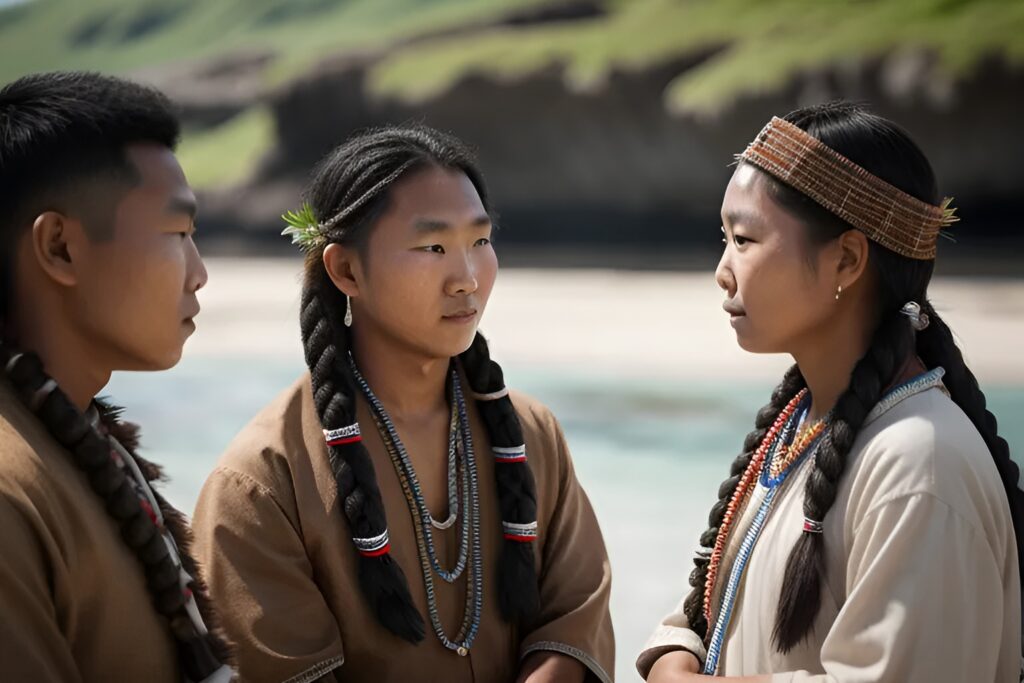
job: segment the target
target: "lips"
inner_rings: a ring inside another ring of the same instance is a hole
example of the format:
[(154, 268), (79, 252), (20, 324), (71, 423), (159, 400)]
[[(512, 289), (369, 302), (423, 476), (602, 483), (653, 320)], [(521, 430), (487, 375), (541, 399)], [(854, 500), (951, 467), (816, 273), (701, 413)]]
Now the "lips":
[(197, 304), (183, 317), (182, 321), (191, 321), (201, 312), (201, 307)]
[(444, 320), (455, 322), (464, 322), (473, 319), (477, 313), (477, 309), (467, 308), (469, 309), (464, 309), (443, 315)]
[(731, 301), (725, 301), (722, 306), (723, 310), (732, 316), (737, 317), (744, 316), (745, 312), (743, 308)]

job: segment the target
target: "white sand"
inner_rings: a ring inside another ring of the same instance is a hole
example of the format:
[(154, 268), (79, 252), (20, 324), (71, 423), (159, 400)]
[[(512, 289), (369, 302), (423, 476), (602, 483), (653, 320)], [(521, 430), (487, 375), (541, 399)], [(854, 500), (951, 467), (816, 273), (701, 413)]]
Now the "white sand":
[[(481, 327), (491, 340), (495, 357), (506, 362), (599, 371), (604, 375), (699, 379), (730, 378), (775, 379), (790, 362), (786, 356), (755, 356), (739, 350), (721, 304), (723, 298), (710, 273), (652, 273), (604, 270), (506, 269), (502, 271)], [(203, 311), (187, 351), (190, 356), (231, 354), (240, 351), (301, 356), (297, 322), (301, 265), (300, 259), (208, 258), (210, 283), (200, 294)], [(983, 383), (1024, 383), (1024, 360), (1020, 351), (1024, 337), (1024, 281), (971, 278), (938, 278), (932, 283), (931, 296), (937, 308), (955, 330), (971, 366)]]

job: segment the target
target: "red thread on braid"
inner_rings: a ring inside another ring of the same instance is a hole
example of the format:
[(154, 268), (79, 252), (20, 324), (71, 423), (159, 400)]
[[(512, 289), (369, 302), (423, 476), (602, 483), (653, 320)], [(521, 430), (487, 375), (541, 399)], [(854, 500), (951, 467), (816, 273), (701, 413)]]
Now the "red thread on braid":
[(327, 441), (327, 446), (337, 446), (355, 443), (362, 441), (361, 435), (355, 435), (357, 436), (348, 437)]
[(505, 539), (523, 543), (530, 543), (535, 541), (536, 537), (516, 535), (507, 533), (503, 535)]
[(390, 543), (377, 550), (369, 551), (358, 550), (359, 554), (365, 557), (372, 558), (379, 557), (389, 553), (390, 551)]
[(139, 501), (140, 505), (145, 512), (154, 524), (156, 526), (159, 528), (161, 527), (159, 520), (149, 501), (141, 497), (140, 496)]

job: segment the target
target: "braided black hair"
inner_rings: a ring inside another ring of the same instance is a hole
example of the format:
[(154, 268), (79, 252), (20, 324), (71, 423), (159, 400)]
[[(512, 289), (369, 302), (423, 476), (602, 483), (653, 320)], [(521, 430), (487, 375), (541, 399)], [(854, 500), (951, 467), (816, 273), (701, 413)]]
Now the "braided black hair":
[[(29, 351), (22, 353), (13, 342), (17, 334), (8, 320), (14, 289), (14, 246), (38, 212), (63, 207), (80, 195), (80, 185), (98, 176), (124, 184), (136, 179), (135, 170), (124, 155), (127, 144), (152, 143), (174, 149), (180, 128), (169, 100), (156, 90), (124, 80), (91, 73), (70, 72), (39, 74), (18, 79), (0, 90), (0, 210), (0, 366), (12, 387), (60, 445), (69, 451), (114, 520), (119, 524), (122, 537), (142, 565), (156, 610), (168, 620), (184, 673), (192, 680), (203, 680), (222, 667), (229, 657), (225, 643), (211, 631), (200, 634), (186, 612), (186, 598), (180, 585), (180, 574), (158, 526), (143, 507), (131, 482), (112, 459), (109, 438), (119, 432), (132, 457), (150, 481), (158, 476), (158, 468), (131, 453), (135, 432), (116, 420), (116, 411), (105, 409), (102, 416), (108, 434), (99, 432), (46, 373), (40, 359)], [(208, 623), (214, 621), (194, 562), (188, 555), (189, 534), (184, 519), (153, 490), (168, 529), (174, 534), (183, 568), (195, 579), (190, 588)], [(108, 238), (104, 225), (88, 225), (92, 239)]]
[[(806, 517), (821, 522), (832, 506), (853, 442), (867, 415), (898, 376), (906, 361), (916, 354), (928, 368), (944, 367), (944, 382), (952, 398), (979, 431), (991, 453), (1008, 497), (1020, 560), (1024, 562), (1024, 494), (1018, 486), (1019, 469), (1010, 458), (1007, 442), (998, 436), (996, 419), (985, 407), (985, 398), (948, 329), (926, 297), (935, 261), (908, 258), (870, 242), (869, 269), (876, 283), (878, 322), (868, 349), (852, 370), (850, 383), (834, 407), (826, 434), (820, 444), (805, 488), (804, 511)], [(902, 128), (855, 105), (840, 102), (796, 110), (785, 118), (868, 171), (922, 201), (937, 205), (940, 200), (933, 170), (923, 153)], [(810, 633), (820, 606), (825, 541), (822, 534), (804, 533), (792, 550), (787, 563), (772, 638), (779, 651), (788, 652)], [(760, 173), (772, 197), (806, 224), (812, 242), (821, 243), (834, 239), (852, 227), (800, 193), (767, 174)], [(707, 559), (699, 554), (685, 611), (693, 628), (704, 637), (708, 626), (696, 606), (702, 601)], [(724, 506), (735, 489), (739, 477), (732, 476), (723, 484), (708, 532), (700, 540), (705, 547), (713, 546)], [(900, 310), (907, 301), (918, 301), (930, 318), (930, 326), (917, 334)], [(732, 471), (744, 463), (740, 455)], [(781, 409), (774, 399), (769, 408)], [(757, 426), (764, 421), (759, 413)]]
[[(155, 608), (168, 622), (176, 643), (182, 668), (190, 680), (203, 680), (218, 670), (228, 658), (227, 647), (213, 631), (198, 633), (186, 611), (186, 597), (180, 584), (180, 572), (155, 521), (143, 507), (131, 481), (116, 464), (111, 455), (111, 445), (106, 435), (100, 433), (45, 373), (40, 359), (33, 353), (20, 353), (0, 343), (0, 363), (10, 384), (58, 443), (69, 451), (75, 462), (86, 474), (92, 488), (104, 502), (108, 513), (119, 525), (123, 540), (136, 556), (142, 566)], [(188, 554), (186, 526), (175, 519), (178, 524), (176, 539), (183, 567), (193, 578), (198, 576), (196, 566)], [(197, 581), (190, 586), (203, 613), (212, 621), (203, 586)], [(154, 491), (169, 528), (173, 528), (169, 505)], [(140, 467), (153, 478), (157, 471), (140, 459)], [(116, 430), (112, 412), (107, 410), (105, 424)]]
[[(377, 129), (352, 138), (331, 153), (317, 168), (306, 196), (315, 216), (325, 228), (326, 242), (362, 247), (377, 218), (386, 210), (392, 186), (403, 176), (432, 166), (460, 171), (472, 182), (485, 208), (489, 210), (486, 187), (469, 151), (453, 137), (420, 125)], [(301, 333), (318, 416), (325, 430), (356, 424), (356, 385), (347, 361), (352, 339), (342, 319), (348, 299), (331, 281), (322, 262), (324, 245), (307, 255), (301, 306)], [(374, 538), (387, 531), (386, 515), (370, 456), (361, 441), (328, 446), (328, 455), (342, 506), (354, 538)], [(382, 625), (397, 635), (414, 643), (424, 636), (424, 621), (412, 602), (404, 572), (388, 554), (359, 553), (359, 575), (362, 592)], [(505, 539), (499, 577), (498, 596), (503, 615), (510, 620), (530, 618), (540, 609), (533, 544)], [(531, 522), (536, 516), (535, 483), (527, 463), (497, 466), (497, 491), (504, 521)], [(470, 387), (475, 394), (495, 393), (504, 387), (501, 369), (490, 357), (485, 339), (478, 334), (469, 349), (459, 357)], [(522, 445), (522, 430), (510, 399), (506, 397), (479, 402), (481, 415), (494, 447)]]

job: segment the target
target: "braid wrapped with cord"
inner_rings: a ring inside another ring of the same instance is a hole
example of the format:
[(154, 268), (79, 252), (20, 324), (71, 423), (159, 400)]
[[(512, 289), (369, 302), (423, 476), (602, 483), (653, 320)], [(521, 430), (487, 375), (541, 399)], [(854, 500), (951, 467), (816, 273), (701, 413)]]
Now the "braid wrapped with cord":
[(194, 562), (188, 554), (187, 522), (154, 491), (164, 522), (173, 535), (182, 566), (176, 564), (154, 513), (144, 507), (130, 479), (116, 463), (111, 437), (118, 438), (148, 480), (159, 477), (159, 469), (134, 454), (135, 429), (117, 421), (118, 410), (101, 405), (101, 419), (110, 437), (97, 430), (44, 371), (41, 361), (35, 354), (17, 352), (5, 344), (0, 346), (0, 364), (9, 383), (57, 442), (69, 451), (76, 465), (86, 473), (90, 486), (104, 502), (107, 512), (119, 525), (123, 540), (140, 562), (155, 608), (169, 623), (183, 671), (190, 681), (228, 681), (231, 675), (225, 664), (229, 659), (228, 648), (221, 638), (201, 624), (194, 624), (187, 611), (189, 596), (193, 597), (206, 622), (212, 625), (213, 616)]
[[(834, 503), (839, 483), (856, 436), (871, 411), (897, 376), (899, 370), (913, 351), (913, 330), (908, 320), (897, 311), (891, 311), (882, 321), (876, 331), (867, 352), (854, 367), (849, 386), (837, 401), (812, 463), (813, 468), (806, 482), (803, 507), (806, 519), (821, 523)], [(772, 636), (773, 641), (780, 652), (788, 652), (810, 633), (820, 605), (824, 564), (824, 535), (805, 530), (790, 553), (785, 570)]]
[[(425, 627), (422, 617), (413, 605), (406, 577), (388, 551), (386, 514), (370, 456), (362, 442), (354, 439), (327, 447), (331, 470), (338, 488), (338, 500), (347, 519), (359, 554), (359, 579), (361, 588), (378, 620), (390, 631), (411, 642), (420, 642), (424, 638)], [(311, 373), (313, 394), (317, 412), (326, 431), (357, 424), (355, 391), (347, 361), (349, 345), (347, 331), (334, 311), (344, 311), (345, 297), (330, 281), (324, 268), (309, 270), (303, 290), (301, 306), (301, 331), (306, 360)], [(370, 539), (381, 539), (371, 546)]]
[[(324, 248), (333, 242), (362, 249), (377, 218), (387, 209), (390, 188), (404, 175), (433, 166), (460, 171), (473, 183), (485, 208), (489, 210), (486, 188), (469, 152), (454, 138), (426, 127), (412, 126), (377, 129), (352, 138), (329, 155), (317, 169), (307, 195), (306, 222), (297, 227), (307, 254), (301, 306), (301, 329), (306, 362), (310, 370), (316, 410), (328, 439), (328, 455), (338, 490), (338, 498), (347, 519), (359, 561), (360, 588), (380, 623), (391, 632), (413, 643), (423, 640), (425, 623), (413, 603), (403, 570), (390, 556), (386, 514), (369, 453), (358, 436), (356, 386), (346, 359), (352, 342), (343, 321), (348, 299), (331, 281), (322, 262)], [(539, 610), (539, 594), (532, 541), (536, 534), (536, 495), (532, 474), (524, 458), (496, 465), (497, 493), (506, 529), (499, 576), (498, 597), (503, 616), (510, 620), (527, 620)], [(522, 431), (508, 395), (477, 401), (493, 447), (501, 449), (523, 448)], [(491, 360), (483, 337), (479, 335), (459, 360), (474, 395), (492, 394), (504, 389), (501, 368)]]
[(535, 482), (527, 461), (522, 429), (507, 391), (500, 366), (490, 358), (488, 346), (483, 336), (478, 333), (469, 349), (460, 356), (469, 385), (476, 396), (481, 416), (487, 429), (495, 455), (495, 472), (499, 502), (504, 527), (502, 556), (499, 574), (499, 602), (503, 615), (509, 620), (529, 620), (538, 613), (540, 605), (533, 541), (536, 537), (537, 507)]

